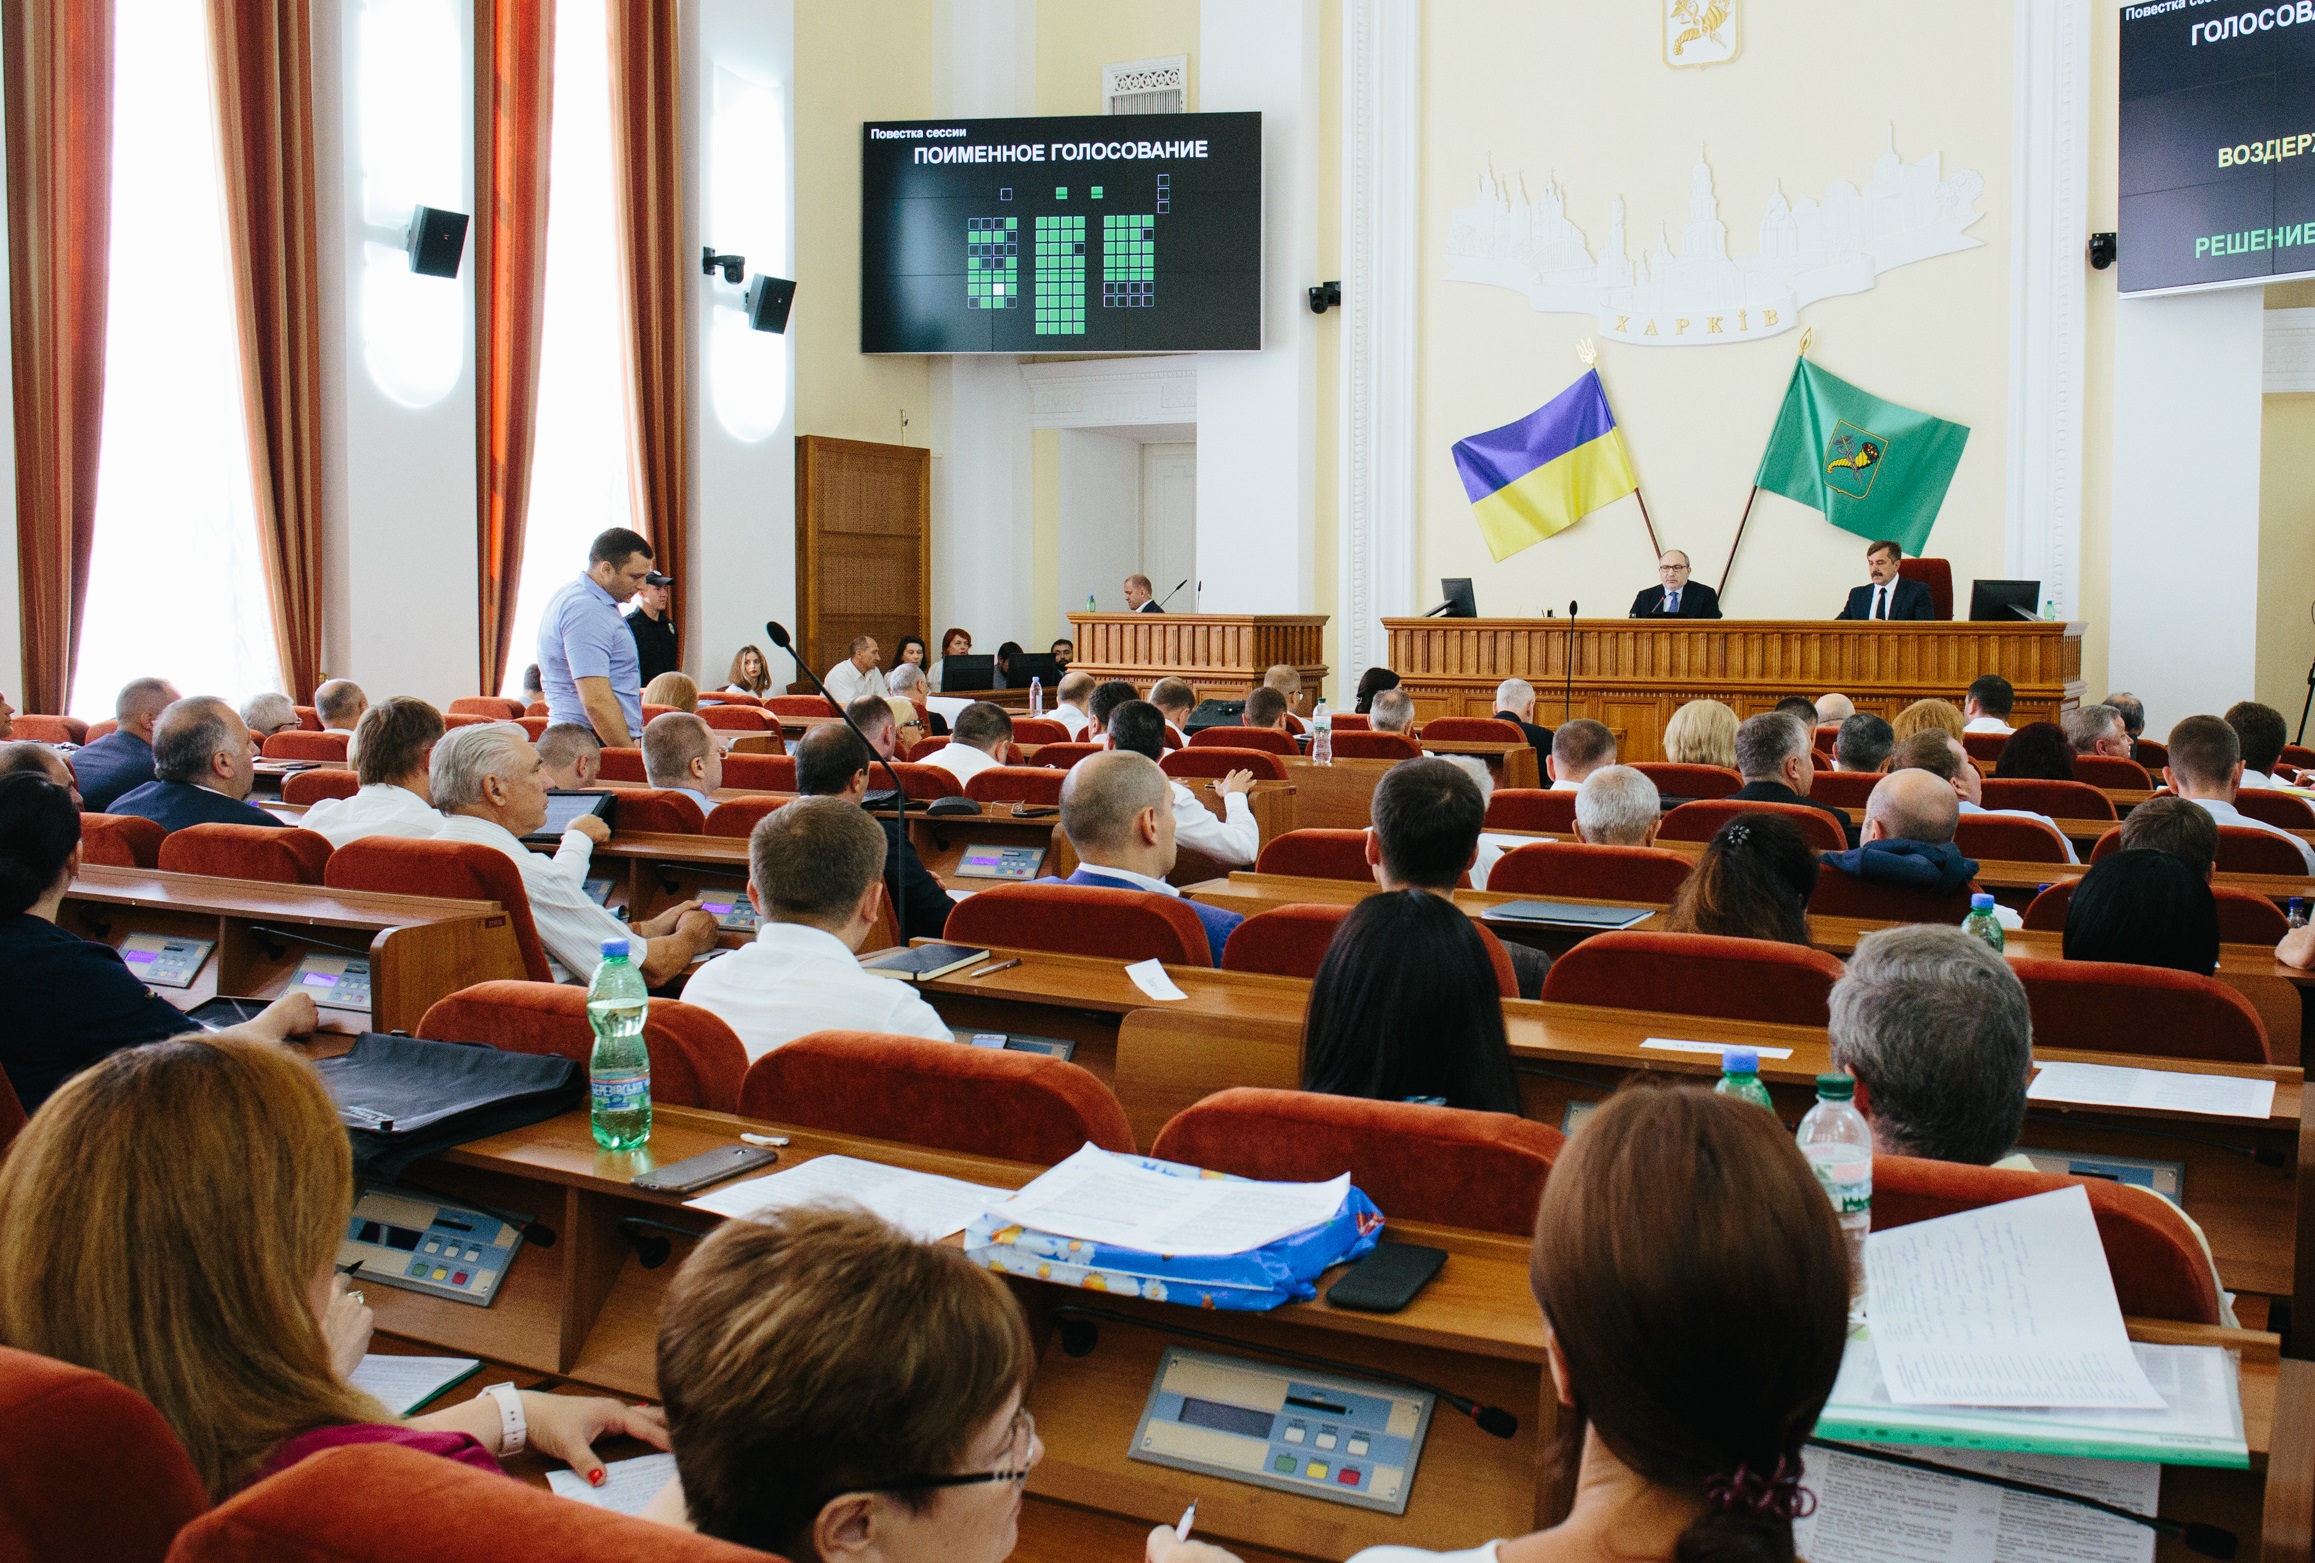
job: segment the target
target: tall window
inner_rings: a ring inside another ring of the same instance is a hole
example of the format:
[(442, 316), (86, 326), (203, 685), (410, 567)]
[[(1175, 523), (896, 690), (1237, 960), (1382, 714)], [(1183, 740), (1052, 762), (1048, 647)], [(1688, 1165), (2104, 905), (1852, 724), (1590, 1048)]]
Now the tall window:
[(217, 693), (235, 701), (278, 684), (279, 668), (256, 530), (234, 301), (226, 247), (205, 6), (201, 0), (117, 0), (108, 324), (94, 547), (70, 711), (85, 718), (110, 717), (117, 688), (138, 675), (168, 676), (183, 693)]
[(523, 670), (534, 659), (539, 620), (547, 598), (586, 567), (586, 545), (606, 527), (633, 525), (625, 402), (624, 336), (614, 217), (606, 0), (559, 0), (556, 11), (548, 225), (537, 412), (522, 569), (504, 694), (518, 694)]

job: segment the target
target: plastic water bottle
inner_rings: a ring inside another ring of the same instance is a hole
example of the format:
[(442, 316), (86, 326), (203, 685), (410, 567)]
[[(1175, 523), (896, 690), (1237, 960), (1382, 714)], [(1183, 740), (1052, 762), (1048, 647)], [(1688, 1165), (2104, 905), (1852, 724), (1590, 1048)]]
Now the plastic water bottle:
[(2005, 942), (2004, 931), (1995, 911), (1995, 899), (1990, 893), (1978, 892), (1971, 897), (1971, 908), (1961, 925), (1964, 932), (1981, 940), (1997, 953), (2003, 952)]
[(1758, 1076), (1758, 1055), (1756, 1049), (1745, 1047), (1728, 1047), (1722, 1052), (1722, 1076), (1714, 1088), (1716, 1093), (1735, 1097), (1773, 1111), (1773, 1103), (1769, 1092)]
[(1332, 739), (1332, 717), (1324, 700), (1317, 701), (1311, 720), (1311, 742), (1310, 755), (1314, 764), (1331, 765), (1333, 756)]
[(1846, 1074), (1830, 1073), (1817, 1076), (1818, 1101), (1800, 1121), (1796, 1142), (1834, 1205), (1844, 1236), (1852, 1269), (1851, 1326), (1863, 1322), (1866, 1306), (1865, 1245), (1871, 1222), (1873, 1139), (1869, 1124), (1853, 1104), (1854, 1079)]
[(2289, 926), (2294, 929), (2307, 926), (2309, 919), (2309, 910), (2306, 898), (2289, 898), (2287, 909), (2287, 921)]
[(2044, 621), (2055, 621), (2058, 617), (2054, 599), (2045, 599), (2041, 616)]
[(1032, 718), (1040, 718), (1044, 715), (1043, 693), (1040, 677), (1032, 677), (1030, 685), (1030, 696), (1029, 713)]
[(587, 1011), (595, 1039), (589, 1063), (592, 1134), (600, 1147), (621, 1152), (646, 1145), (652, 1129), (651, 1069), (644, 1031), (649, 999), (643, 974), (630, 960), (630, 940), (606, 938), (601, 945), (603, 958), (588, 988)]
[(1095, 594), (1089, 593), (1087, 600), (1086, 611), (1089, 613), (1097, 612), (1097, 600)]

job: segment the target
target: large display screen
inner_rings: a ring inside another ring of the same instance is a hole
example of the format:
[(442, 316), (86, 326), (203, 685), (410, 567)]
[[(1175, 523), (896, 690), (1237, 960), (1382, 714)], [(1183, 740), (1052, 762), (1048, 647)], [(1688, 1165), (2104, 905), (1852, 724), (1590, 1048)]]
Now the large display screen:
[(870, 123), (863, 126), (861, 351), (879, 353), (1255, 350), (1261, 346), (1262, 204), (1261, 117), (1257, 112)]
[(2245, 0), (2152, 0), (2122, 8), (2118, 249), (2122, 292), (2139, 293), (2256, 282), (2315, 272), (2315, 0), (2285, 0), (2248, 6)]

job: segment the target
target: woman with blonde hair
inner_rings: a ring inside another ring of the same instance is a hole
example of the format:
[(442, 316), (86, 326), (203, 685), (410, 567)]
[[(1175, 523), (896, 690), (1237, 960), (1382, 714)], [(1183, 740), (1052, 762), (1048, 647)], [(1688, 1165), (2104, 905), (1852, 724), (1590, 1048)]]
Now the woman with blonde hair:
[(1931, 698), (1914, 702), (1898, 714), (1892, 724), (1895, 744), (1902, 744), (1916, 733), (1927, 730), (1941, 730), (1959, 741), (1964, 735), (1965, 719), (1959, 708), (1944, 700)]
[(670, 671), (657, 676), (643, 689), (641, 698), (645, 705), (658, 705), (689, 713), (696, 713), (699, 692), (694, 681), (684, 674)]
[(347, 1380), (370, 1339), (371, 1312), (333, 1263), (352, 1212), (351, 1146), (318, 1074), (280, 1046), (189, 1037), (117, 1052), (63, 1085), (25, 1127), (0, 1171), (0, 1343), (102, 1372), (144, 1396), (169, 1423), (214, 1499), (325, 1449), (354, 1443), (393, 1442), (496, 1470), (496, 1457), (532, 1444), (602, 1482), (604, 1469), (588, 1447), (595, 1438), (620, 1431), (666, 1447), (665, 1417), (611, 1400), (516, 1392), (503, 1384), (449, 1409), (401, 1421)]
[(1735, 737), (1739, 721), (1731, 707), (1713, 700), (1695, 700), (1682, 705), (1667, 724), (1662, 737), (1666, 758), (1670, 762), (1713, 766), (1733, 770), (1735, 766)]
[(760, 698), (773, 693), (773, 686), (768, 664), (760, 648), (752, 644), (744, 645), (733, 657), (724, 692), (755, 695)]

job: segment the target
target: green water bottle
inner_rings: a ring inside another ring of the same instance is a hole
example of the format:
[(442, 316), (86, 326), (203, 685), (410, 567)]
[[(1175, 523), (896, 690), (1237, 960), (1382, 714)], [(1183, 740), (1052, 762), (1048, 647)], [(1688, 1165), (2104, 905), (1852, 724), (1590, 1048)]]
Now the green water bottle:
[(1723, 1073), (1714, 1088), (1716, 1093), (1732, 1096), (1772, 1111), (1774, 1107), (1770, 1094), (1759, 1078), (1757, 1049), (1747, 1047), (1728, 1047), (1722, 1051)]
[(651, 1135), (650, 1059), (644, 1033), (649, 1001), (644, 976), (631, 960), (629, 939), (605, 939), (601, 946), (603, 958), (588, 988), (587, 1011), (595, 1039), (589, 1063), (592, 1134), (599, 1145), (608, 1150), (623, 1151), (644, 1147)]
[(1994, 897), (1990, 893), (1979, 892), (1972, 895), (1971, 908), (1962, 925), (1963, 931), (1981, 940), (1997, 953), (2003, 952), (2005, 941), (2004, 931), (1996, 914)]

